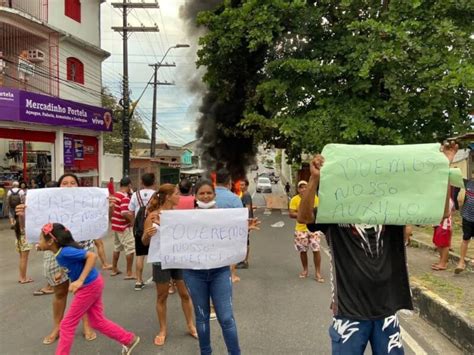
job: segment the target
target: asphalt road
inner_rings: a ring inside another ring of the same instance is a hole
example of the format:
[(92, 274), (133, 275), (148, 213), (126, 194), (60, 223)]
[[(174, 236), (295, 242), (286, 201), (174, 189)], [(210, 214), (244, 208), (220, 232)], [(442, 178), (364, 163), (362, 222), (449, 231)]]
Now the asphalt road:
[[(330, 342), (327, 329), (332, 318), (329, 309), (330, 291), (328, 257), (323, 252), (323, 275), (326, 280), (324, 284), (318, 283), (310, 277), (306, 279), (297, 278), (300, 271), (298, 256), (292, 246), (292, 232), (294, 223), (284, 212), (277, 210), (263, 215), (264, 209), (259, 209), (256, 214), (262, 221), (262, 229), (251, 236), (251, 250), (250, 269), (238, 271), (242, 281), (234, 286), (234, 310), (238, 328), (241, 347), (244, 354), (330, 354)], [(35, 279), (34, 283), (23, 285), (17, 284), (17, 255), (14, 250), (14, 238), (11, 230), (0, 231), (0, 273), (1, 277), (0, 302), (0, 354), (53, 354), (56, 345), (41, 345), (41, 339), (50, 332), (52, 321), (51, 296), (33, 297), (32, 292), (44, 284), (42, 273), (42, 256), (40, 252), (31, 251), (29, 275)], [(153, 345), (153, 339), (159, 329), (155, 311), (156, 292), (153, 283), (141, 291), (133, 291), (133, 281), (125, 281), (121, 276), (110, 277), (107, 272), (102, 272), (107, 284), (103, 295), (107, 317), (140, 335), (142, 339), (134, 354), (198, 354), (198, 342), (186, 334), (186, 328), (178, 296), (170, 295), (168, 302), (169, 331), (165, 346), (159, 348)], [(414, 314), (405, 315), (401, 315), (407, 354), (458, 354), (458, 350), (441, 335)], [(120, 354), (120, 345), (101, 335), (94, 342), (86, 342), (78, 328), (72, 354)], [(226, 350), (217, 321), (212, 321), (212, 341), (215, 354), (225, 354)], [(110, 259), (112, 247), (111, 237), (106, 237), (107, 254)], [(281, 220), (285, 226), (278, 228), (271, 226)], [(147, 264), (146, 277), (151, 276), (150, 268)], [(255, 201), (264, 197), (255, 195)], [(120, 265), (124, 269), (123, 257)], [(276, 191), (282, 191), (280, 185)], [(314, 268), (309, 271), (314, 275)]]

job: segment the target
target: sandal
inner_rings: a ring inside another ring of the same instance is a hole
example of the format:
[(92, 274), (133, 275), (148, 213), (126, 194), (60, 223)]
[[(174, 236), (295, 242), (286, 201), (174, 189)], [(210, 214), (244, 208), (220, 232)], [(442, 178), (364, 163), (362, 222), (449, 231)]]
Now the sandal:
[(28, 278), (25, 280), (19, 280), (18, 283), (23, 284), (25, 284), (30, 283), (34, 281), (32, 278)]
[(44, 338), (42, 343), (45, 345), (50, 345), (54, 343), (59, 337), (59, 334), (55, 335), (57, 336), (47, 336)]
[(320, 283), (324, 283), (325, 282), (324, 278), (320, 277), (315, 277), (315, 280)]
[(162, 335), (157, 335), (154, 339), (154, 345), (159, 346), (163, 346), (165, 342), (166, 338), (166, 336)]
[(454, 271), (455, 274), (459, 274), (463, 272), (464, 270), (465, 272), (465, 266), (463, 267), (456, 267)]
[(443, 271), (447, 270), (447, 267), (440, 267), (440, 266), (436, 264), (437, 265), (432, 265), (431, 269), (434, 271)]
[(304, 271), (299, 274), (299, 278), (304, 279), (302, 278), (307, 278), (308, 276), (308, 272), (306, 271)]
[(54, 293), (54, 290), (49, 290), (41, 289), (37, 289), (39, 290), (35, 290), (33, 293), (34, 296), (38, 296), (52, 294)]
[(89, 341), (93, 341), (93, 340), (97, 339), (97, 334), (94, 332), (93, 332), (88, 335), (84, 334), (83, 335), (85, 339), (85, 340)]

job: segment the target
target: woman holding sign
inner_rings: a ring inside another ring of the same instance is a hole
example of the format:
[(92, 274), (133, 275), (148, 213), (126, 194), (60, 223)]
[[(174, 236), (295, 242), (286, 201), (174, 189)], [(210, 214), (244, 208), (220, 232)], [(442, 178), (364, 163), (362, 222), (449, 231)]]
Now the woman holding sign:
[[(167, 300), (169, 293), (169, 284), (171, 280), (175, 281), (178, 292), (181, 299), (183, 311), (185, 316), (188, 328), (189, 334), (195, 338), (198, 338), (196, 328), (193, 322), (192, 311), (193, 308), (190, 297), (183, 280), (183, 274), (182, 270), (174, 269), (162, 270), (160, 262), (153, 263), (153, 280), (156, 284), (157, 294), (157, 299), (156, 310), (160, 326), (160, 330), (153, 343), (158, 346), (164, 345), (167, 334), (167, 320), (166, 316), (167, 308)], [(174, 209), (178, 205), (180, 196), (178, 188), (174, 185), (170, 184), (163, 184), (155, 194), (151, 198), (148, 204), (148, 214), (144, 226), (144, 234), (142, 238), (143, 245), (149, 245), (151, 238), (159, 238), (159, 215), (161, 211)]]
[[(194, 306), (200, 348), (201, 354), (211, 354), (212, 352), (210, 337), (210, 297), (212, 300), (215, 310), (229, 354), (240, 354), (240, 350), (236, 323), (233, 315), (231, 271), (229, 266), (205, 270), (185, 270), (184, 275), (185, 281), (190, 293)], [(201, 180), (196, 185), (196, 197), (197, 208), (202, 209), (216, 208), (215, 193), (214, 187), (211, 181)]]

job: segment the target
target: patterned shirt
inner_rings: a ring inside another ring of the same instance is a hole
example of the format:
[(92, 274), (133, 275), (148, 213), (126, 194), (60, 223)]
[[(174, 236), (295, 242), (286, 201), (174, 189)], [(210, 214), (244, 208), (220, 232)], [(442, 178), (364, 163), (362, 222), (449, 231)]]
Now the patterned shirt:
[(464, 180), (465, 188), (465, 197), (464, 204), (462, 210), (462, 217), (468, 221), (473, 222), (474, 222), (474, 180)]
[(130, 201), (129, 195), (123, 192), (119, 191), (113, 195), (118, 200), (114, 202), (115, 205), (112, 216), (112, 231), (122, 232), (129, 228), (130, 224), (127, 219), (124, 218), (124, 214), (130, 213), (128, 208)]

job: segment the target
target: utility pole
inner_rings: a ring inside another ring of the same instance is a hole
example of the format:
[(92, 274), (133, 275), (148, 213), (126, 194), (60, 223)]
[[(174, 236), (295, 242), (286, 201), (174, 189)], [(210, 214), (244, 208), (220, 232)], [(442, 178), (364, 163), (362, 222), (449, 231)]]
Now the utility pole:
[(123, 97), (121, 101), (121, 104), (123, 108), (122, 123), (123, 145), (123, 176), (128, 176), (130, 172), (130, 151), (131, 147), (130, 142), (130, 121), (133, 111), (130, 115), (129, 108), (130, 104), (129, 93), (128, 62), (128, 39), (129, 33), (136, 32), (158, 32), (159, 30), (157, 25), (149, 27), (141, 26), (129, 26), (127, 20), (127, 16), (130, 11), (134, 9), (158, 9), (159, 5), (157, 1), (153, 3), (147, 3), (143, 2), (137, 3), (132, 3), (127, 0), (123, 0), (122, 4), (118, 2), (110, 4), (115, 8), (121, 8), (122, 12), (122, 27), (112, 27), (113, 30), (122, 34), (123, 42)]
[(174, 63), (171, 64), (167, 63), (163, 63), (164, 60), (170, 51), (170, 50), (178, 48), (187, 48), (191, 46), (188, 44), (176, 44), (176, 45), (169, 47), (163, 56), (160, 62), (153, 64), (148, 65), (154, 68), (153, 83), (153, 89), (154, 87), (153, 96), (153, 101), (152, 122), (152, 126), (150, 150), (150, 157), (155, 157), (156, 145), (156, 113), (157, 85), (174, 85), (174, 83), (162, 82), (157, 82), (157, 74), (158, 68), (163, 67), (174, 67), (177, 65)]
[(159, 67), (175, 67), (176, 65), (175, 63), (171, 64), (167, 63), (162, 64), (160, 63), (155, 64), (149, 64), (149, 66), (154, 67), (154, 71), (153, 90), (153, 100), (152, 119), (151, 136), (150, 157), (155, 157), (156, 145), (156, 131), (157, 127), (156, 116), (156, 109), (157, 103), (156, 105), (157, 95), (157, 85), (174, 85), (174, 83), (164, 82), (157, 82), (157, 72)]

